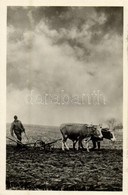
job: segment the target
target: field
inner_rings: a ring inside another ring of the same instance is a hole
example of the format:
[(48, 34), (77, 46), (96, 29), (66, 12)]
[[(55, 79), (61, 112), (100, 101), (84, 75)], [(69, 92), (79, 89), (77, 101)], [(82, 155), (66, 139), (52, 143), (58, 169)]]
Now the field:
[[(89, 154), (86, 150), (80, 151), (73, 151), (72, 149), (68, 151), (61, 151), (61, 141), (59, 141), (53, 145), (53, 147), (49, 150), (43, 150), (43, 148), (34, 148), (30, 147), (17, 150), (14, 143), (8, 140), (7, 141), (7, 148), (6, 171), (6, 189), (19, 190), (62, 190), (75, 191), (73, 190), (82, 191), (122, 191), (122, 178), (123, 174), (122, 171), (123, 167), (122, 146), (122, 130), (115, 130), (116, 143), (113, 143), (108, 140), (104, 140), (101, 144), (101, 150), (90, 151)], [(34, 142), (39, 139), (41, 139), (47, 143), (55, 140), (61, 138), (61, 135), (58, 127), (34, 126), (26, 125), (26, 132), (29, 138), (29, 142)], [(10, 137), (9, 132), (9, 125), (7, 125), (7, 136)], [(69, 140), (68, 144), (71, 148), (71, 143)], [(92, 146), (90, 141), (90, 147)]]

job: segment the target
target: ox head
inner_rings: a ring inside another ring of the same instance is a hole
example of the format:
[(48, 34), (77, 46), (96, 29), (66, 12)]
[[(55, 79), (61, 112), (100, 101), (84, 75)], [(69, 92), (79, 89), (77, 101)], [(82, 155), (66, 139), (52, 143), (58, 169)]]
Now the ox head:
[(106, 129), (102, 129), (101, 131), (103, 135), (103, 139), (104, 138), (108, 139), (112, 141), (116, 141), (116, 139), (113, 132), (111, 131), (107, 128)]
[(93, 135), (92, 136), (102, 139), (103, 137), (101, 130), (102, 130), (102, 125), (101, 124), (99, 125), (93, 125), (92, 127), (93, 131)]

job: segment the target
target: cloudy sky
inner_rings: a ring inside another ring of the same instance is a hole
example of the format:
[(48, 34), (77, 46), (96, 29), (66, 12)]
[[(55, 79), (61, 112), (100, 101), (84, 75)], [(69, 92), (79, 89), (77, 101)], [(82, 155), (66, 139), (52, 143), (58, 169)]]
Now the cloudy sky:
[[(24, 123), (31, 124), (58, 125), (65, 122), (94, 123), (98, 123), (112, 117), (122, 121), (122, 115), (123, 65), (123, 37), (122, 33), (123, 23), (123, 8), (109, 7), (37, 7), (8, 7), (7, 14), (7, 122), (11, 122), (15, 113)], [(89, 94), (90, 99), (93, 93), (98, 92), (103, 95), (99, 96), (104, 98), (104, 102), (101, 98), (98, 105), (91, 100), (90, 104), (86, 101), (83, 105), (78, 99), (84, 94)], [(66, 96), (75, 98), (74, 102), (64, 103), (63, 105), (56, 102), (58, 96)], [(47, 105), (42, 103), (46, 97), (47, 93)], [(29, 99), (34, 100), (32, 103)], [(51, 104), (51, 99), (53, 100)]]

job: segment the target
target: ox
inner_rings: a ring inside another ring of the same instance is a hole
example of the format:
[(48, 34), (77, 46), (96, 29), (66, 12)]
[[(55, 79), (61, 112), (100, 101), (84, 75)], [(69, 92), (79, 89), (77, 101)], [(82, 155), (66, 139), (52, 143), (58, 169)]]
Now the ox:
[(60, 126), (60, 130), (62, 135), (62, 150), (65, 150), (65, 147), (68, 151), (69, 149), (66, 143), (67, 139), (69, 139), (73, 141), (73, 149), (75, 149), (75, 146), (78, 140), (78, 148), (79, 150), (81, 146), (83, 149), (82, 140), (86, 138), (87, 144), (87, 151), (89, 151), (88, 143), (91, 139), (92, 136), (100, 138), (104, 137), (103, 136), (101, 132), (102, 127), (99, 125), (95, 126), (91, 125), (90, 126), (86, 124), (63, 124)]
[(116, 139), (113, 132), (111, 131), (107, 128), (102, 128), (101, 132), (103, 136), (102, 138), (98, 138), (94, 136), (92, 136), (92, 140), (93, 146), (92, 150), (96, 148), (96, 143), (98, 145), (98, 149), (100, 149), (100, 143), (104, 138), (107, 139), (111, 140), (112, 141), (116, 141)]

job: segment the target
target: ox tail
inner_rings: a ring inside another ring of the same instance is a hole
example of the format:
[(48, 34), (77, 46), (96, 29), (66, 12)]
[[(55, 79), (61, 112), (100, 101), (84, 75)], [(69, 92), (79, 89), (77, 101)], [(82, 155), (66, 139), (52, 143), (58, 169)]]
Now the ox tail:
[(61, 128), (60, 131), (62, 135), (62, 141), (66, 141), (68, 136), (67, 135), (65, 129), (66, 128)]
[(61, 127), (63, 128), (60, 128), (60, 131), (62, 135), (62, 150), (65, 150), (65, 147), (68, 151), (69, 149), (69, 148), (66, 143), (66, 141), (68, 137), (66, 134), (66, 130), (65, 127)]

